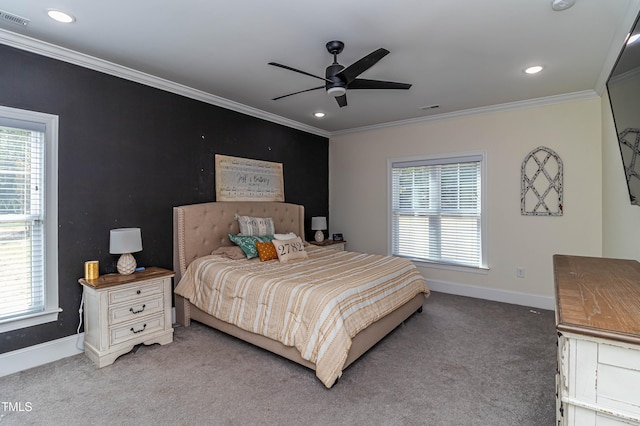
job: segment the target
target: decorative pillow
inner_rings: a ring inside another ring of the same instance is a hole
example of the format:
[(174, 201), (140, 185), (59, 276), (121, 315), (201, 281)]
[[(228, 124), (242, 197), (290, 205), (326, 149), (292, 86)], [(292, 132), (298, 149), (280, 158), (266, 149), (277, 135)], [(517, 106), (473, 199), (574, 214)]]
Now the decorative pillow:
[(272, 242), (276, 250), (278, 258), (281, 263), (287, 263), (292, 260), (299, 259), (308, 259), (308, 253), (304, 250), (304, 245), (300, 237), (296, 237), (295, 239), (281, 240), (273, 240)]
[(264, 236), (269, 235), (273, 236), (275, 229), (272, 218), (267, 218), (244, 216), (236, 214), (235, 217), (239, 224), (240, 233), (237, 235), (250, 236)]
[(220, 255), (227, 258), (235, 260), (246, 259), (247, 256), (240, 246), (223, 246), (216, 249), (212, 252), (212, 255)]
[(261, 261), (266, 261), (271, 260), (278, 259), (278, 255), (277, 255), (275, 247), (272, 242), (258, 242), (260, 241), (254, 243), (258, 252), (258, 256)]
[(273, 239), (273, 235), (263, 236), (244, 236), (233, 234), (229, 234), (230, 240), (237, 245), (243, 250), (246, 255), (248, 259), (254, 258), (258, 256), (258, 252), (255, 245), (256, 241), (265, 242), (269, 242)]
[(284, 234), (274, 234), (274, 239), (279, 240), (286, 240), (296, 238), (297, 236), (295, 233), (291, 232), (290, 233)]

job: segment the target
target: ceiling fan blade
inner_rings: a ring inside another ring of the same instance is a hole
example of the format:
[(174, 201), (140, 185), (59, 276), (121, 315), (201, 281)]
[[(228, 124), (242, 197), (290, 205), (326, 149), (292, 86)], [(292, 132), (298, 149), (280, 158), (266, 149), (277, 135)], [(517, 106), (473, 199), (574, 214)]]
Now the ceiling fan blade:
[(344, 95), (342, 95), (335, 98), (338, 104), (341, 108), (347, 106), (347, 101), (346, 94)]
[(392, 82), (377, 80), (361, 79), (357, 79), (348, 84), (348, 89), (396, 89), (407, 90), (413, 85), (405, 83)]
[(348, 84), (355, 80), (362, 73), (374, 65), (385, 56), (391, 52), (383, 48), (380, 48), (357, 61), (335, 75), (339, 77)]
[(325, 88), (324, 84), (323, 86), (320, 86), (292, 93), (274, 98), (271, 100), (278, 100), (283, 98), (301, 93), (307, 92), (320, 89), (324, 89)]
[(330, 83), (334, 83), (332, 81), (327, 79), (323, 77), (317, 76), (304, 71), (293, 68), (288, 66), (273, 62), (269, 62), (268, 64), (274, 66), (289, 70), (295, 72), (322, 80)]

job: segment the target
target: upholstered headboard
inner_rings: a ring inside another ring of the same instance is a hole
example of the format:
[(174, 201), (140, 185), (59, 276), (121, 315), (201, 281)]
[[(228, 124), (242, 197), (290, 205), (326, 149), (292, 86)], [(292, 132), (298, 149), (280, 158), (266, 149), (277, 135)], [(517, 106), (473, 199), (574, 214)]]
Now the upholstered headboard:
[(174, 280), (175, 284), (179, 282), (187, 267), (193, 260), (201, 256), (210, 255), (212, 251), (221, 246), (230, 246), (234, 244), (228, 238), (229, 233), (237, 234), (239, 230), (238, 224), (235, 218), (236, 214), (258, 217), (271, 217), (274, 222), (276, 233), (283, 233), (294, 232), (304, 240), (304, 206), (279, 202), (211, 202), (175, 207), (173, 209), (173, 265), (176, 275)]

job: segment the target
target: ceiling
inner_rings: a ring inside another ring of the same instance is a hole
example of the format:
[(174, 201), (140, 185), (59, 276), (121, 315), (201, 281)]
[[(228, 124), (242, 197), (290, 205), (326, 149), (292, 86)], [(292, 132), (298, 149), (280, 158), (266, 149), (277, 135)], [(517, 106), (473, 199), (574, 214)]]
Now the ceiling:
[[(69, 0), (0, 0), (0, 10), (31, 20), (26, 28), (9, 22), (0, 23), (0, 42), (81, 62), (102, 70), (126, 67), (139, 80), (220, 105), (327, 136), (399, 122), (412, 121), (529, 100), (602, 90), (640, 7), (640, 0), (576, 0), (574, 7), (560, 12), (552, 11), (551, 0), (395, 0), (378, 0), (303, 2), (295, 0), (193, 0), (186, 2), (171, 0), (117, 0), (103, 1)], [(324, 46), (329, 40), (342, 40), (346, 46), (337, 59), (345, 67), (382, 46), (391, 52), (363, 74), (363, 78), (413, 83), (410, 90), (354, 90), (347, 92), (348, 106), (342, 108), (322, 89), (272, 101), (274, 97), (324, 84), (320, 80), (269, 65), (272, 60), (320, 76), (333, 59)], [(71, 24), (58, 24), (45, 14), (50, 7), (71, 13), (77, 20)], [(526, 75), (522, 69), (539, 64), (545, 67), (540, 74)], [(317, 110), (327, 113), (321, 120), (312, 116)], [(92, 61), (77, 60), (87, 54)], [(420, 109), (432, 105), (440, 105), (434, 109)], [(163, 79), (144, 78), (145, 74)]]

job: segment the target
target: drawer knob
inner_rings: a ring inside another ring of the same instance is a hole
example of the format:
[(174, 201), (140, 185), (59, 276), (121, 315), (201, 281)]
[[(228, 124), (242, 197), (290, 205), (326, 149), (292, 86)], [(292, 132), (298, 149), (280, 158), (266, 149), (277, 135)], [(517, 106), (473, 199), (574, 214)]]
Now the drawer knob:
[(146, 323), (145, 323), (142, 328), (143, 329), (138, 330), (134, 330), (133, 326), (130, 330), (135, 334), (139, 333), (145, 330), (147, 325)]
[(136, 293), (137, 294), (139, 294), (137, 295), (141, 294), (141, 290), (137, 290)]
[(144, 304), (143, 304), (141, 309), (136, 311), (132, 308), (130, 308), (130, 312), (134, 313), (132, 314), (137, 314), (143, 312), (145, 309), (146, 305)]

